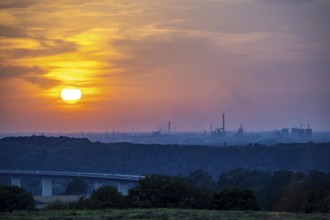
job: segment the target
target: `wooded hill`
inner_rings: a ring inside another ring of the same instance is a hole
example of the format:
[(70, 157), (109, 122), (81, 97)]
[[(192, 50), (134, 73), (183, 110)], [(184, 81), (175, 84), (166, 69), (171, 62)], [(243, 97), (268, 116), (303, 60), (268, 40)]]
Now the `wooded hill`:
[(30, 136), (32, 137), (12, 137), (0, 139), (0, 169), (35, 170), (97, 172), (145, 175), (154, 173), (172, 175), (186, 175), (195, 170), (204, 170), (210, 173), (213, 177), (217, 178), (221, 173), (241, 167), (252, 169), (259, 169), (272, 172), (279, 170), (291, 170), (305, 172), (316, 170), (330, 171), (330, 143), (302, 143), (280, 144), (272, 146), (267, 146), (256, 144), (237, 147), (233, 146), (227, 147), (223, 147), (163, 145), (146, 145), (127, 143), (113, 143), (109, 144), (97, 142), (90, 142), (88, 139), (61, 137)]

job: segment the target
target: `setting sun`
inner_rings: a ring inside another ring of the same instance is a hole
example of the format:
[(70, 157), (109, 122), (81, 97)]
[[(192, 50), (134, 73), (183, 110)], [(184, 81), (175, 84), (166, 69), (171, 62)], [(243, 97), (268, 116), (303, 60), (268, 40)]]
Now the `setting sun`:
[(80, 89), (76, 88), (63, 88), (61, 92), (61, 97), (63, 101), (69, 104), (73, 104), (78, 102), (81, 98), (82, 94)]

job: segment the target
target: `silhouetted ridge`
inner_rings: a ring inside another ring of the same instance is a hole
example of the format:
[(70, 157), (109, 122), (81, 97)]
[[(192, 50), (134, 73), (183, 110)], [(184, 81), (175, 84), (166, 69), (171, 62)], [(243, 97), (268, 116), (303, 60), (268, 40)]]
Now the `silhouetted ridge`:
[(92, 143), (86, 138), (76, 138), (63, 136), (55, 137), (39, 136), (33, 135), (29, 137), (25, 136), (19, 137), (6, 137), (0, 140), (7, 142), (14, 143), (24, 143), (28, 144), (45, 145), (53, 145), (67, 143)]
[(280, 144), (272, 146), (268, 146), (257, 144), (253, 144), (245, 146), (216, 147), (200, 146), (176, 145), (151, 145), (124, 143), (113, 143), (109, 144), (97, 142), (91, 142), (87, 139), (83, 138), (53, 137), (34, 136), (30, 137), (15, 137), (0, 139), (0, 169), (35, 170), (72, 171), (118, 173), (143, 175), (156, 173), (172, 175), (182, 174), (186, 175), (195, 170), (201, 169), (206, 171), (215, 177), (224, 172), (237, 168), (261, 169), (266, 171), (291, 170), (306, 172), (313, 170), (330, 170), (330, 143), (316, 143), (312, 142), (306, 143)]

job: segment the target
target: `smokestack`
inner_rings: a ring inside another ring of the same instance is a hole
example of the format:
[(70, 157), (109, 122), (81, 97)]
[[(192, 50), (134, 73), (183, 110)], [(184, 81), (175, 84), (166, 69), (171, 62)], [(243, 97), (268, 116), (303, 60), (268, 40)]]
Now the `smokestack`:
[(223, 112), (223, 133), (225, 133), (225, 114)]
[(168, 121), (168, 132), (170, 135), (171, 128), (171, 124), (170, 123), (172, 122)]

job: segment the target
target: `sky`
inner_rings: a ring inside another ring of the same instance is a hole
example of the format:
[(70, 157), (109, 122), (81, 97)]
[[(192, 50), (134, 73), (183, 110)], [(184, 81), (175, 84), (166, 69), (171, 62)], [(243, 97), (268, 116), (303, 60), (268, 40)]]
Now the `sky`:
[[(220, 127), (222, 113), (226, 113), (226, 129), (235, 130), (242, 124), (247, 131), (262, 131), (310, 125), (316, 131), (330, 130), (330, 45), (330, 0), (324, 0), (93, 0), (60, 0), (54, 1), (32, 0), (0, 0), (0, 132), (60, 132), (83, 131), (151, 131), (165, 128), (170, 120), (173, 131), (200, 131), (209, 130), (211, 122), (214, 127)], [(62, 88), (75, 87), (82, 91), (82, 99), (75, 104), (68, 104), (62, 101), (60, 95)]]

